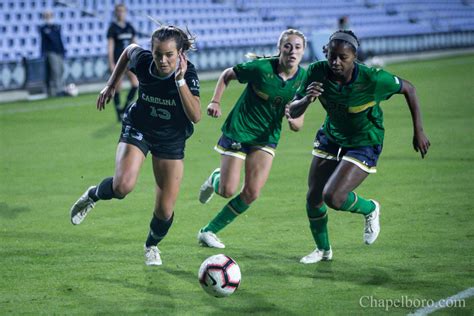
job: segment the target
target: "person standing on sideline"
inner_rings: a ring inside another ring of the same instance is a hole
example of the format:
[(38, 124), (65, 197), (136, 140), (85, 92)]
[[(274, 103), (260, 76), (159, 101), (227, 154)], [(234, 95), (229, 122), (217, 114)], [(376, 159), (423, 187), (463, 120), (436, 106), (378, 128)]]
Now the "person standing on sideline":
[(46, 67), (46, 83), (48, 96), (64, 96), (64, 83), (63, 79), (64, 69), (64, 57), (66, 52), (61, 35), (61, 26), (53, 23), (53, 12), (49, 11), (45, 11), (43, 14), (44, 24), (39, 27), (39, 31), (41, 36), (41, 56), (45, 59)]
[(139, 78), (139, 99), (126, 109), (123, 119), (123, 125), (116, 153), (114, 176), (105, 178), (96, 186), (91, 186), (75, 203), (70, 210), (71, 222), (75, 225), (80, 224), (99, 200), (122, 199), (134, 189), (142, 165), (149, 151), (152, 156), (152, 164), (156, 185), (155, 207), (150, 224), (150, 229), (145, 242), (145, 265), (161, 265), (162, 262), (157, 245), (166, 235), (173, 222), (174, 208), (183, 175), (185, 142), (193, 133), (193, 124), (201, 120), (199, 89), (199, 81), (194, 65), (187, 60), (186, 53), (194, 47), (194, 37), (176, 26), (161, 26), (151, 35), (151, 51), (143, 49), (135, 44), (128, 45), (121, 55), (104, 89), (100, 92), (97, 102), (97, 108), (100, 112), (114, 95), (117, 86), (127, 67)]
[(328, 235), (328, 215), (327, 206), (340, 211), (355, 213), (364, 216), (365, 222), (363, 237), (365, 243), (369, 245), (375, 242), (380, 232), (380, 205), (377, 201), (360, 197), (354, 191), (369, 175), (376, 172), (376, 164), (382, 149), (384, 137), (383, 115), (380, 102), (388, 99), (395, 94), (403, 94), (411, 114), (414, 132), (413, 145), (415, 151), (420, 152), (423, 159), (431, 145), (424, 133), (418, 99), (414, 87), (410, 82), (381, 69), (371, 68), (356, 62), (359, 41), (351, 30), (339, 30), (330, 36), (328, 47), (328, 61), (313, 62), (308, 68), (307, 75), (294, 100), (289, 105), (286, 113), (296, 127), (301, 128), (304, 118), (304, 111), (317, 97), (328, 114), (322, 126), (317, 132), (314, 143), (313, 158), (308, 177), (308, 190), (306, 198), (306, 209), (312, 234), (317, 248), (299, 261), (306, 264), (332, 259), (332, 252)]
[(249, 208), (250, 204), (257, 199), (269, 175), (278, 142), (280, 138), (282, 120), (285, 115), (285, 105), (292, 100), (304, 77), (305, 70), (299, 66), (305, 51), (306, 43), (306, 38), (301, 32), (293, 29), (288, 29), (281, 33), (277, 45), (280, 54), (275, 57), (261, 58), (234, 66), (225, 70), (218, 80), (212, 100), (207, 108), (207, 114), (213, 117), (220, 117), (222, 113), (220, 104), (223, 93), (230, 81), (235, 80), (248, 85), (230, 112), (222, 127), (222, 135), (214, 149), (221, 155), (221, 164), (209, 177), (200, 188), (199, 201), (207, 204), (215, 192), (225, 198), (231, 198), (237, 191), (240, 181), (241, 168), (245, 167), (245, 176), (244, 185), (240, 193), (228, 202), (212, 220), (198, 232), (198, 240), (201, 245), (209, 247), (224, 248), (225, 246), (216, 234)]
[[(136, 32), (134, 28), (130, 23), (126, 21), (126, 8), (124, 4), (117, 4), (114, 9), (115, 21), (111, 22), (107, 32), (108, 56), (109, 67), (111, 72), (113, 71), (120, 56), (125, 48), (129, 45), (136, 42)], [(131, 86), (124, 105), (122, 108), (120, 95), (121, 85), (121, 81), (118, 83), (114, 97), (114, 104), (118, 121), (122, 121), (122, 116), (127, 106), (130, 105), (135, 97), (138, 87), (138, 81), (136, 76), (130, 71), (126, 71)]]

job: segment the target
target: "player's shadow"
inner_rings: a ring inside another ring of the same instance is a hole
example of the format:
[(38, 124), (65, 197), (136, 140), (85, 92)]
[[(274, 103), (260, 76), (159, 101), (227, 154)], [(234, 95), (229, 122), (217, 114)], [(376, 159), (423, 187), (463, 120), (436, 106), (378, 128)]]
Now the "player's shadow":
[(13, 219), (17, 218), (20, 214), (30, 212), (31, 210), (30, 208), (24, 207), (10, 207), (7, 203), (1, 202), (0, 205), (0, 217), (8, 219)]

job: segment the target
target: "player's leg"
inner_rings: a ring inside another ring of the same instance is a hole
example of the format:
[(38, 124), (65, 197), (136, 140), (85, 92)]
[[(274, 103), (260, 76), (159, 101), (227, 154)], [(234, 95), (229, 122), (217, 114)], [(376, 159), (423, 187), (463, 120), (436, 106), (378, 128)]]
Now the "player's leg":
[(334, 171), (338, 163), (335, 159), (335, 157), (330, 157), (322, 158), (314, 155), (308, 176), (308, 190), (306, 200), (306, 209), (312, 235), (316, 245), (316, 249), (308, 255), (302, 258), (300, 262), (305, 264), (318, 262), (322, 260), (330, 260), (332, 257), (332, 252), (330, 244), (327, 226), (328, 220), (328, 210), (326, 205), (323, 200), (323, 189), (331, 175)]
[[(240, 181), (240, 175), (244, 160), (239, 157), (223, 154), (221, 154), (221, 167), (215, 170), (201, 187), (199, 201), (207, 203), (215, 192), (219, 195), (225, 198), (230, 198), (237, 192)], [(220, 248), (224, 248), (225, 246), (215, 234), (222, 229), (235, 218), (235, 214), (228, 208), (229, 202), (221, 210), (213, 219), (198, 232), (198, 240), (201, 245), (211, 247)], [(210, 195), (206, 195), (206, 190), (208, 191), (212, 190)]]
[(257, 199), (263, 186), (268, 178), (272, 163), (274, 152), (270, 153), (259, 149), (253, 149), (248, 154), (245, 161), (245, 182), (241, 193), (228, 202), (216, 216), (202, 229), (198, 235), (198, 239), (201, 244), (209, 247), (224, 248), (224, 244), (219, 240), (215, 234), (231, 223), (235, 218), (243, 213), (248, 209), (250, 204)]
[(132, 191), (136, 183), (140, 169), (145, 158), (144, 151), (135, 145), (127, 143), (121, 141), (117, 146), (115, 168), (115, 173), (113, 177), (105, 178), (99, 185), (90, 187), (76, 202), (71, 209), (71, 222), (76, 225), (81, 223), (93, 207), (98, 200), (123, 199), (126, 195)]
[(160, 241), (163, 240), (172, 224), (174, 215), (174, 208), (178, 195), (183, 174), (183, 161), (179, 159), (164, 159), (153, 156), (153, 168), (156, 184), (156, 195), (154, 211), (150, 224), (150, 228), (148, 236), (145, 243), (145, 263), (148, 265), (161, 265), (162, 261), (157, 246)]
[(219, 140), (214, 149), (221, 154), (221, 159), (220, 168), (215, 169), (200, 187), (199, 196), (199, 201), (204, 204), (208, 203), (212, 198), (215, 193), (225, 198), (232, 197), (237, 192), (240, 181), (240, 174), (247, 152), (248, 148), (223, 135)]
[(372, 244), (378, 236), (380, 231), (379, 218), (380, 208), (379, 203), (373, 200), (369, 200), (357, 195), (354, 191), (367, 177), (370, 173), (350, 161), (343, 159), (338, 166), (328, 181), (323, 192), (323, 199), (329, 206), (337, 210), (343, 211), (347, 211), (364, 215), (365, 219), (364, 240), (366, 244)]
[(138, 87), (139, 83), (137, 78), (134, 73), (128, 70), (127, 72), (126, 72), (131, 85), (130, 89), (127, 95), (126, 101), (123, 108), (121, 110), (122, 114), (126, 108), (132, 103), (138, 89)]

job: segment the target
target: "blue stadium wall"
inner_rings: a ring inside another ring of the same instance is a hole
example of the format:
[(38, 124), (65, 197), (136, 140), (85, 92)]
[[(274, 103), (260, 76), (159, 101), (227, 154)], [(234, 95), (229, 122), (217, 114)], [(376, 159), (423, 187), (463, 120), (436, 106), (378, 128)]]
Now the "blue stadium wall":
[[(452, 32), (421, 34), (406, 36), (365, 37), (361, 41), (361, 47), (366, 52), (376, 55), (396, 54), (470, 47), (474, 47), (474, 31), (458, 31)], [(240, 47), (206, 48), (189, 54), (190, 59), (197, 67), (199, 71), (220, 70), (244, 61), (246, 52), (254, 52), (258, 54), (269, 55), (275, 54), (275, 45), (266, 45), (264, 46)], [(24, 89), (43, 81), (44, 75), (44, 62), (40, 59), (23, 59), (22, 61), (6, 62), (0, 62), (0, 91)], [(65, 60), (65, 82), (80, 84), (85, 83), (102, 82), (106, 80), (109, 74), (106, 56), (87, 56), (89, 57), (69, 58)], [(318, 35), (314, 35), (310, 41), (310, 49), (305, 55), (305, 62), (313, 60), (320, 55), (321, 46), (316, 39)]]

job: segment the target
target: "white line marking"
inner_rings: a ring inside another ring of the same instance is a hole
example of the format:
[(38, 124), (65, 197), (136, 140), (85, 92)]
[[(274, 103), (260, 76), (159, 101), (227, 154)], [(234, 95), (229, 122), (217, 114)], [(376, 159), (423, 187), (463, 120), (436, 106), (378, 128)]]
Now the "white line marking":
[(474, 296), (474, 287), (465, 290), (456, 294), (456, 295), (437, 301), (434, 305), (425, 307), (417, 310), (412, 313), (408, 314), (408, 316), (416, 316), (427, 315), (435, 311), (448, 307), (450, 307), (446, 305), (451, 305), (455, 306), (456, 301), (469, 298), (473, 296)]
[[(95, 104), (95, 100), (84, 103), (80, 103), (70, 104), (66, 103), (54, 105), (28, 105), (25, 107), (14, 108), (2, 110), (0, 106), (0, 116), (20, 113), (24, 113), (37, 112), (49, 110), (56, 110), (70, 107), (74, 107), (83, 106), (87, 105), (95, 109), (96, 105)], [(207, 87), (200, 90), (201, 94), (202, 93), (214, 92), (214, 87)], [(110, 102), (107, 106), (108, 107), (112, 105)], [(207, 105), (202, 103), (202, 106)], [(203, 100), (206, 102), (208, 101)], [(67, 99), (64, 100), (67, 101)]]

